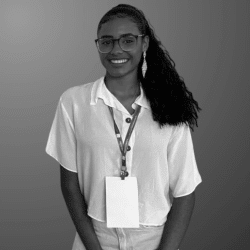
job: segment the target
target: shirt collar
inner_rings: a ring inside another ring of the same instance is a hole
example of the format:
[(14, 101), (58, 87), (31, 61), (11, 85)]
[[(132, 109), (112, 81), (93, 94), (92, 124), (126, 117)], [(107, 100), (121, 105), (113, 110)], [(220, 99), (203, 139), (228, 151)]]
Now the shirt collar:
[[(104, 82), (104, 77), (102, 77), (95, 82), (94, 82), (91, 93), (91, 98), (90, 105), (96, 105), (98, 101), (99, 98), (103, 100), (106, 105), (113, 107), (115, 107), (115, 100), (113, 95), (107, 88)], [(140, 94), (136, 99), (134, 103), (144, 108), (149, 109), (150, 109), (150, 106), (146, 98), (143, 90), (141, 86), (140, 87)]]

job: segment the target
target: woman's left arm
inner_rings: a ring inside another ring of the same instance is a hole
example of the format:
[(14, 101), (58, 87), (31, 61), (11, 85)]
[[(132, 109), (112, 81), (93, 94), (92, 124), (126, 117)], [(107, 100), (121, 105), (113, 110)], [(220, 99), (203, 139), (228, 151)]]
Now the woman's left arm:
[(190, 221), (194, 206), (195, 202), (195, 192), (192, 192), (192, 193), (186, 196), (175, 198), (173, 199), (173, 203), (166, 222), (164, 228), (160, 244), (157, 250), (176, 250), (178, 249), (188, 227)]

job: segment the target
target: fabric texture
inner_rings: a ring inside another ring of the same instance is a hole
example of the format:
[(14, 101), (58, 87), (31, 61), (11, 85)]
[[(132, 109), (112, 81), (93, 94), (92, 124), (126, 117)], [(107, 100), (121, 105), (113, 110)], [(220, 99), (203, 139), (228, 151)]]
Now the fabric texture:
[[(125, 122), (127, 118), (133, 117), (107, 88), (104, 82), (104, 76), (97, 81), (70, 88), (61, 95), (49, 135), (46, 147), (46, 152), (68, 170), (77, 173), (81, 190), (88, 206), (88, 215), (92, 218), (101, 222), (106, 222), (105, 189), (105, 176), (119, 176), (121, 164), (121, 154), (114, 130), (113, 121), (108, 106), (113, 108), (115, 120), (124, 140), (130, 123)], [(154, 226), (160, 226), (165, 223), (171, 206), (172, 197), (179, 197), (191, 194), (202, 180), (197, 167), (190, 129), (187, 125), (175, 126), (167, 125), (161, 129), (157, 123), (153, 121), (150, 106), (141, 87), (141, 93), (131, 107), (135, 109), (138, 104), (142, 107), (129, 143), (131, 150), (127, 152), (127, 170), (130, 176), (137, 176), (139, 199), (139, 221), (141, 225)]]

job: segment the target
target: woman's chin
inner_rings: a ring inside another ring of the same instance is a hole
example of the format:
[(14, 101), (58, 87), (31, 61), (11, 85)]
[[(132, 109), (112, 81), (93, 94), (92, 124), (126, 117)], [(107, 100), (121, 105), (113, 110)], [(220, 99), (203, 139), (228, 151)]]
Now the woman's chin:
[(117, 71), (110, 71), (112, 72), (108, 71), (107, 72), (107, 76), (113, 78), (120, 78), (126, 75), (127, 72)]

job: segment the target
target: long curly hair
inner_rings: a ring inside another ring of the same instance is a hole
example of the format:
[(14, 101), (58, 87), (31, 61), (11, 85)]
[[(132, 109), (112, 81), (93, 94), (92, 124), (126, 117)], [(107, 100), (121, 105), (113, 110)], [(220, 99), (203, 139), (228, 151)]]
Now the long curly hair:
[(143, 55), (138, 66), (138, 78), (140, 81), (146, 97), (150, 104), (153, 120), (157, 122), (161, 128), (166, 125), (172, 125), (176, 126), (184, 123), (190, 127), (192, 131), (195, 124), (198, 127), (197, 121), (198, 117), (197, 112), (202, 110), (198, 105), (197, 101), (194, 100), (192, 93), (187, 88), (183, 80), (179, 75), (176, 70), (174, 61), (171, 58), (168, 52), (162, 44), (157, 38), (152, 27), (142, 11), (130, 5), (124, 4), (120, 4), (110, 10), (103, 16), (98, 25), (97, 33), (99, 32), (103, 24), (111, 20), (118, 18), (130, 18), (137, 26), (141, 34), (147, 35), (149, 38), (149, 46), (146, 54), (147, 70), (144, 78), (141, 69), (143, 62)]

